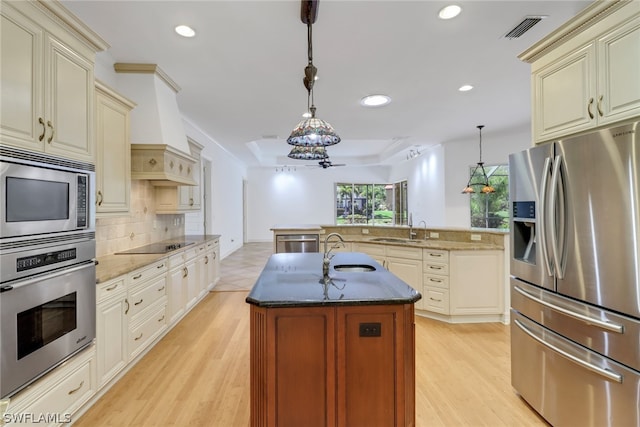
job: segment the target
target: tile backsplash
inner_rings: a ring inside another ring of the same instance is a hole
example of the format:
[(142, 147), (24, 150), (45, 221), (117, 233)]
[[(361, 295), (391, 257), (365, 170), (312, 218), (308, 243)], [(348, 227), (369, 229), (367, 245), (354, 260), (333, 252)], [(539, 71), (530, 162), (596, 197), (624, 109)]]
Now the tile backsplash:
[(96, 223), (96, 256), (103, 256), (152, 243), (184, 235), (185, 221), (185, 214), (159, 215), (155, 213), (155, 189), (147, 180), (131, 180), (131, 207), (129, 215), (124, 216), (97, 218)]

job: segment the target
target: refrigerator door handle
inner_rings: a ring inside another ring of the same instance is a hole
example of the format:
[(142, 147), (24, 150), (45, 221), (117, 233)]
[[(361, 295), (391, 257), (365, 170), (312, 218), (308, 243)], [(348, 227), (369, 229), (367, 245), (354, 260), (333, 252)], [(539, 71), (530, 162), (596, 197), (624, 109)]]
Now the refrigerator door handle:
[[(565, 218), (564, 205), (563, 201), (559, 200), (558, 191), (561, 180), (560, 176), (561, 174), (562, 156), (558, 155), (554, 160), (553, 170), (551, 176), (551, 183), (549, 212), (553, 217), (550, 222), (550, 227), (551, 245), (556, 278), (560, 279), (564, 279), (564, 269), (561, 260), (562, 249), (560, 246), (560, 240), (564, 243), (564, 239), (560, 239), (561, 234), (564, 235), (564, 224)], [(556, 210), (557, 208), (559, 213), (558, 221), (560, 225), (560, 230), (558, 230), (558, 225), (555, 220)], [(561, 195), (565, 194), (560, 190)]]
[(540, 238), (540, 242), (545, 266), (549, 277), (554, 275), (553, 269), (547, 247), (547, 240), (546, 219), (547, 211), (546, 204), (548, 189), (548, 177), (551, 170), (551, 158), (547, 157), (545, 160), (542, 173), (542, 179), (539, 198), (540, 198), (539, 221), (538, 220), (539, 230), (537, 234)]
[(515, 325), (521, 329), (526, 334), (537, 342), (578, 365), (610, 380), (621, 384), (623, 380), (623, 376), (613, 371), (598, 366), (581, 359), (563, 350), (558, 347), (547, 342), (528, 329), (523, 323), (516, 319), (514, 321)]
[(518, 285), (513, 286), (513, 290), (525, 297), (534, 301), (544, 306), (590, 325), (596, 326), (611, 332), (622, 334), (624, 333), (624, 326), (617, 324), (587, 316), (559, 306), (543, 300), (521, 288)]

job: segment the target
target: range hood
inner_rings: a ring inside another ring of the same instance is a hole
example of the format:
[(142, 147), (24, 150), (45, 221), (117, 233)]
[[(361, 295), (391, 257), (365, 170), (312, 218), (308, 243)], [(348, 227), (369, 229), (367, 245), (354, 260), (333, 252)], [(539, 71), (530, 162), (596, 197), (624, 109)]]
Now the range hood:
[(175, 95), (181, 89), (157, 64), (117, 63), (113, 67), (118, 74), (118, 88), (138, 105), (131, 111), (130, 122), (131, 156), (131, 179), (149, 180), (154, 186), (198, 185), (193, 176), (197, 160), (192, 157)]

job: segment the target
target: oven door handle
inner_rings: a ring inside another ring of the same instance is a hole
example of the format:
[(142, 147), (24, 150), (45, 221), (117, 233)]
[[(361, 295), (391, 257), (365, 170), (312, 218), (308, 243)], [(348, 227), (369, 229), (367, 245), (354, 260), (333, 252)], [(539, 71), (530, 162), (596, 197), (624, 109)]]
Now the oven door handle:
[(58, 271), (44, 273), (29, 277), (7, 286), (2, 286), (2, 292), (4, 292), (41, 282), (44, 279), (48, 280), (71, 273), (91, 267), (95, 267), (94, 261), (92, 260), (73, 267), (68, 268), (64, 268)]

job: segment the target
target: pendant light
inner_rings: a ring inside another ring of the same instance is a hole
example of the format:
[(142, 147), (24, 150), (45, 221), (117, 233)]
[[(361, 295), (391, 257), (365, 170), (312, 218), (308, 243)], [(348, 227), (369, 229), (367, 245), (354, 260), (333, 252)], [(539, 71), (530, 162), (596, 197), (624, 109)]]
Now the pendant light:
[[(312, 24), (315, 18), (318, 0), (302, 0), (301, 7), (301, 18), (303, 22), (307, 24), (308, 46), (308, 64), (305, 68), (303, 81), (308, 93), (308, 101), (307, 108), (310, 113), (310, 117), (298, 123), (287, 140), (288, 144), (301, 147), (324, 147), (334, 145), (340, 142), (340, 138), (329, 123), (316, 117), (316, 108), (314, 104), (313, 91), (318, 69), (313, 65), (312, 38)], [(301, 151), (294, 148), (288, 157), (295, 158), (299, 158)], [(312, 150), (304, 154), (309, 154)], [(304, 155), (302, 158), (307, 159)]]
[[(469, 194), (477, 192), (474, 187), (482, 187), (479, 192), (487, 194), (495, 192), (495, 189), (489, 184), (487, 175), (482, 160), (482, 130), (485, 125), (478, 125), (477, 127), (479, 130), (479, 161), (476, 166), (471, 173), (470, 178), (466, 186), (462, 191), (463, 194)], [(479, 170), (482, 172), (481, 176), (476, 178), (476, 181), (473, 181), (476, 174)]]
[(294, 146), (288, 156), (290, 158), (298, 160), (318, 160), (320, 161), (328, 159), (328, 155), (324, 147), (310, 146)]

